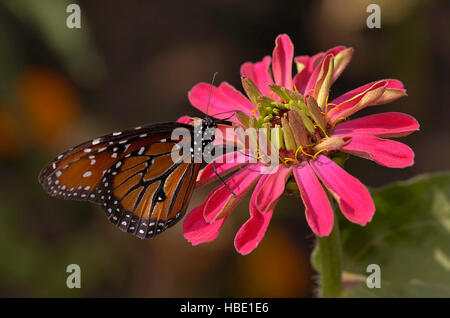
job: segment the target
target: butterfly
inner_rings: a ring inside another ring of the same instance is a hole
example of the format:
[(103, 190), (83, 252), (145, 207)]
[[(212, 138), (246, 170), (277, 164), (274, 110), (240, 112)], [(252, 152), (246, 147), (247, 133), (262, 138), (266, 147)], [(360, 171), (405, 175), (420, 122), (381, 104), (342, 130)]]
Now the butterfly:
[[(194, 160), (194, 149), (203, 151), (213, 145), (215, 130), (218, 124), (232, 125), (227, 121), (207, 116), (195, 126), (176, 122), (159, 123), (115, 132), (82, 143), (59, 155), (42, 169), (39, 176), (39, 182), (51, 197), (66, 199), (88, 201), (102, 206), (108, 219), (121, 230), (143, 239), (153, 237), (175, 224), (184, 216), (193, 191), (198, 174), (205, 162)], [(172, 132), (178, 128), (184, 128), (189, 132), (188, 151), (181, 155), (179, 160), (172, 160), (173, 151), (180, 151), (180, 145), (183, 141), (183, 135), (173, 139)], [(191, 160), (185, 160), (187, 155)]]

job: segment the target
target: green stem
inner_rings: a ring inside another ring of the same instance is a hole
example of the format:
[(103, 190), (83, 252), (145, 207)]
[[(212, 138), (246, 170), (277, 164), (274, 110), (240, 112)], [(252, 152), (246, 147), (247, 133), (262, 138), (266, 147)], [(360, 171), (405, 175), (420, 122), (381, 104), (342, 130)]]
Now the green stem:
[(335, 223), (332, 231), (330, 235), (326, 237), (317, 237), (317, 243), (318, 251), (316, 251), (316, 265), (320, 275), (320, 297), (339, 297), (340, 295), (342, 285), (341, 284), (342, 268), (341, 270), (342, 251), (340, 239), (339, 225), (335, 217)]

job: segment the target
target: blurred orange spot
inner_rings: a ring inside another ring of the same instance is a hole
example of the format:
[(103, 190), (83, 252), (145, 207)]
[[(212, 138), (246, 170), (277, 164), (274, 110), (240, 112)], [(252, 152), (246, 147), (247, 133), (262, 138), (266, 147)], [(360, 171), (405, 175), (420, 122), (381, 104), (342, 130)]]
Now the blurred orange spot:
[(300, 246), (290, 238), (286, 232), (272, 224), (265, 237), (257, 248), (250, 254), (241, 258), (239, 265), (239, 278), (236, 282), (241, 293), (247, 297), (305, 297), (311, 295), (312, 281), (312, 270), (310, 264), (308, 253)]
[(57, 140), (60, 134), (79, 117), (79, 98), (75, 89), (67, 79), (60, 75), (50, 70), (42, 68), (27, 68), (19, 77), (17, 87), (17, 93), (24, 109), (25, 115), (30, 127), (30, 134), (40, 143), (44, 145), (50, 144)]
[(19, 125), (16, 119), (4, 108), (0, 105), (0, 157), (5, 158), (11, 158), (15, 157), (19, 154), (21, 149), (20, 142), (19, 129)]

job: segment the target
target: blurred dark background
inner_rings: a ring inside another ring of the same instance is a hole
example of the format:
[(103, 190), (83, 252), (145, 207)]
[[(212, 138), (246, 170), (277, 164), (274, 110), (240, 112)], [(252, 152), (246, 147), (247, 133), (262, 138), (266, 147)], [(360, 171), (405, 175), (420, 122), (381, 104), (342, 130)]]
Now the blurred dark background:
[[(248, 256), (242, 257), (234, 250), (233, 239), (237, 230), (248, 217), (248, 201), (244, 200), (228, 220), (218, 239), (212, 243), (193, 247), (183, 238), (181, 223), (157, 239), (143, 241), (120, 232), (106, 220), (100, 208), (91, 204), (50, 199), (36, 181), (40, 169), (57, 154), (74, 145), (98, 135), (140, 124), (174, 120), (183, 115), (201, 115), (188, 102), (187, 93), (196, 83), (210, 80), (214, 72), (219, 72), (218, 81), (227, 81), (240, 89), (239, 67), (246, 61), (256, 61), (272, 53), (275, 37), (281, 33), (289, 34), (295, 46), (295, 55), (315, 54), (337, 45), (355, 47), (354, 59), (332, 88), (331, 94), (335, 96), (371, 81), (386, 78), (397, 78), (404, 82), (409, 96), (390, 104), (364, 110), (356, 116), (384, 111), (400, 111), (416, 116), (421, 125), (421, 131), (402, 139), (417, 153), (415, 166), (405, 169), (388, 169), (366, 160), (353, 157), (347, 164), (348, 170), (371, 188), (424, 173), (449, 169), (450, 153), (449, 143), (450, 41), (450, 3), (446, 1), (404, 0), (400, 1), (235, 1), (77, 1), (81, 8), (82, 29), (68, 29), (66, 7), (76, 1), (48, 0), (1, 0), (0, 9), (0, 296), (51, 296), (186, 297), (243, 296), (310, 297), (314, 292), (315, 274), (308, 263), (314, 237), (305, 222), (302, 204), (295, 198), (284, 197), (280, 201), (266, 236), (258, 248)], [(66, 266), (73, 263), (81, 265), (81, 289), (67, 289), (66, 284)], [(381, 29), (367, 29), (368, 3), (381, 5)], [(197, 189), (191, 202), (190, 209), (200, 204), (213, 186)]]

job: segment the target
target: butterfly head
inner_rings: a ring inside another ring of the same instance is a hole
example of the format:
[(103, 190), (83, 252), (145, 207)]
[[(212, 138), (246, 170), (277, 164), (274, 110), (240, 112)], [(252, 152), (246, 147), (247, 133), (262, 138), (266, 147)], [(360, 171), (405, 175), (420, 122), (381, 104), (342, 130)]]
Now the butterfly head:
[(201, 126), (202, 146), (204, 147), (215, 140), (215, 130), (217, 127), (217, 123), (216, 121), (213, 117), (207, 116), (202, 120)]

